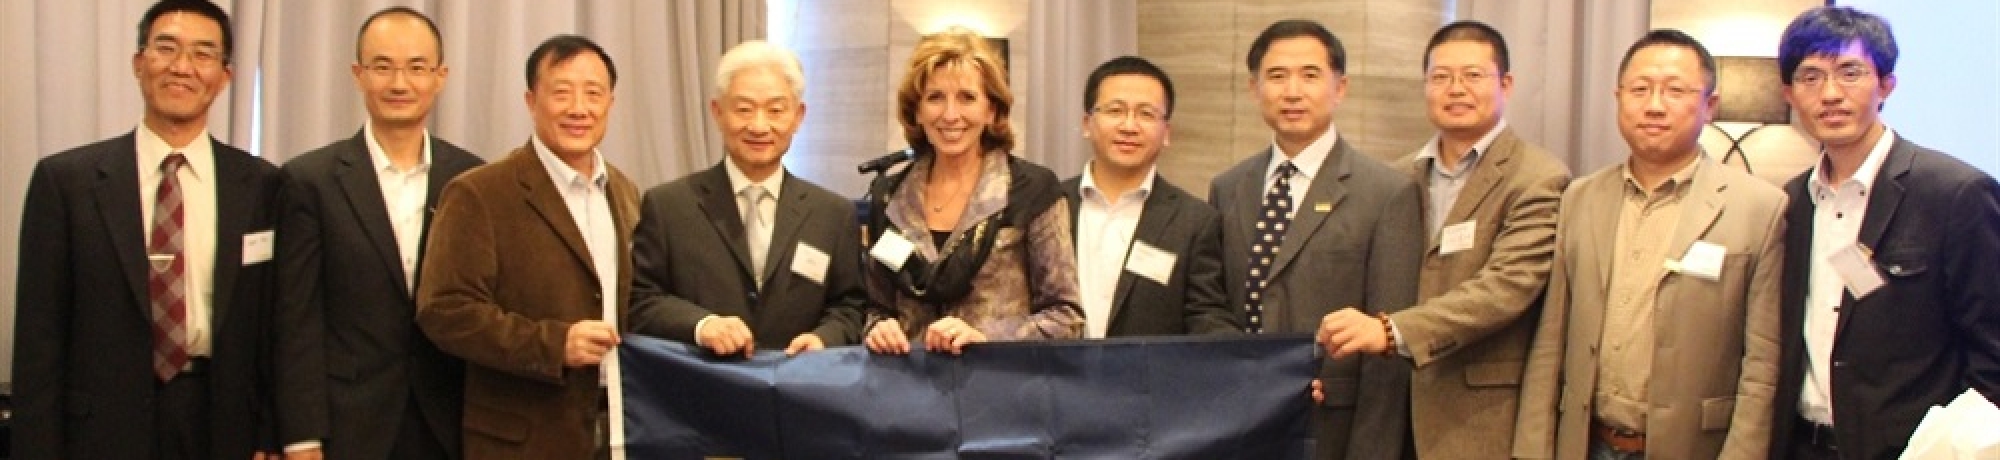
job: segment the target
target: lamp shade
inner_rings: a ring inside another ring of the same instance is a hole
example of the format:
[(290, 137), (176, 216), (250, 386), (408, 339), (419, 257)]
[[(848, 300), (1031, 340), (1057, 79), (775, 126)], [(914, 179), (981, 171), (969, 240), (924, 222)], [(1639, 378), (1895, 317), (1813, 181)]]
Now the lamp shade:
[(1783, 97), (1783, 88), (1776, 59), (1771, 57), (1754, 57), (1722, 56), (1717, 58), (1717, 86), (1719, 106), (1713, 121), (1773, 124), (1785, 124), (1789, 122), (1790, 111)]

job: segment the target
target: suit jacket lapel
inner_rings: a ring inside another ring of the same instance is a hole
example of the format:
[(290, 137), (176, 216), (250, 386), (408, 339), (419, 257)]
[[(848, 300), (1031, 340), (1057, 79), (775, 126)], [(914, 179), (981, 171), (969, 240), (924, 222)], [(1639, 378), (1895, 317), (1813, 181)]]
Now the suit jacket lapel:
[(1576, 195), (1580, 203), (1575, 208), (1578, 216), (1575, 221), (1583, 227), (1579, 232), (1583, 234), (1580, 243), (1567, 246), (1573, 248), (1591, 248), (1587, 251), (1576, 251), (1575, 258), (1580, 259), (1578, 270), (1585, 268), (1581, 264), (1587, 262), (1596, 276), (1596, 286), (1608, 291), (1611, 282), (1612, 250), (1606, 249), (1615, 247), (1617, 226), (1626, 184), (1620, 175), (1613, 170), (1608, 170), (1591, 184), (1596, 190), (1587, 190)]
[(1350, 172), (1348, 163), (1353, 155), (1360, 154), (1351, 148), (1345, 139), (1340, 139), (1336, 144), (1310, 182), (1304, 199), (1294, 204), (1294, 215), (1281, 243), (1280, 248), (1271, 270), (1271, 277), (1281, 273), (1332, 213), (1337, 212), (1345, 194), (1344, 180)]
[(253, 231), (273, 231), (273, 228), (250, 228), (252, 216), (257, 213), (255, 207), (265, 203), (251, 176), (258, 160), (249, 157), (232, 154), (232, 149), (211, 138), (215, 170), (216, 243), (211, 284), (212, 328), (218, 329), (232, 304), (236, 276), (243, 265), (242, 253), (244, 236)]
[[(427, 179), (427, 189), (420, 241), (425, 243), (419, 244), (417, 257), (420, 266), (426, 255), (429, 229), (444, 187), (459, 174), (480, 165), (477, 161), (461, 161), (459, 156), (439, 153), (448, 151), (445, 143), (433, 136), (430, 141), (433, 154), (431, 167)], [(419, 268), (412, 284), (422, 283), (421, 273)], [(399, 264), (396, 268), (401, 269)]]
[(144, 316), (150, 318), (149, 274), (151, 269), (146, 240), (150, 225), (143, 222), (142, 206), (139, 188), (135, 133), (129, 133), (122, 138), (115, 150), (102, 151), (98, 160), (98, 182), (95, 187), (97, 210), (110, 236), (115, 254), (123, 267), (134, 302)]
[(703, 173), (696, 188), (700, 198), (699, 204), (711, 226), (738, 263), (737, 271), (748, 277), (754, 278), (760, 274), (751, 273), (752, 261), (749, 255), (746, 228), (737, 205), (735, 192), (731, 187), (725, 166), (720, 163)]
[[(1498, 186), (1506, 174), (1505, 168), (1512, 159), (1519, 143), (1508, 132), (1503, 131), (1481, 156), (1469, 180), (1454, 199), (1452, 207), (1448, 210), (1443, 222), (1439, 223), (1439, 229), (1464, 221), (1474, 214)], [(1431, 236), (1430, 250), (1437, 251), (1442, 231)], [(1499, 225), (1498, 221), (1474, 224), (1477, 225)], [(1428, 181), (1429, 174), (1424, 174), (1425, 181)], [(1428, 192), (1427, 186), (1424, 191)]]
[[(1253, 164), (1257, 166), (1251, 170), (1250, 175), (1235, 183), (1233, 193), (1239, 202), (1222, 211), (1232, 220), (1225, 224), (1237, 226), (1240, 235), (1255, 235), (1255, 223), (1261, 208), (1264, 191), (1265, 170), (1274, 155), (1279, 154), (1268, 148), (1262, 153), (1254, 156)], [(1245, 238), (1245, 246), (1238, 248), (1248, 251), (1249, 238)]]
[[(1899, 137), (1895, 139), (1885, 158), (1876, 178), (1868, 190), (1869, 194), (1865, 216), (1857, 235), (1858, 241), (1871, 251), (1879, 250), (1888, 225), (1893, 219), (1906, 192), (1901, 180), (1910, 171), (1914, 153), (1914, 145)], [(1841, 313), (1837, 318), (1834, 336), (1837, 341), (1854, 315)], [(1858, 302), (1846, 289), (1841, 289), (1843, 313)], [(1809, 214), (1805, 223), (1812, 222)]]
[(530, 206), (557, 235), (582, 267), (595, 278), (597, 282), (602, 283), (601, 274), (596, 273), (594, 263), (578, 227), (571, 216), (562, 194), (531, 144), (518, 149), (508, 160), (514, 163), (518, 180), (523, 189), (526, 200)]
[(358, 133), (337, 156), (338, 164), (335, 174), (356, 221), (363, 230), (388, 273), (395, 274), (395, 284), (406, 297), (410, 295), (410, 287), (403, 282), (400, 253), (373, 161), (366, 149), (366, 140)]
[[(1723, 210), (1725, 203), (1721, 194), (1729, 185), (1718, 176), (1716, 169), (1719, 165), (1703, 157), (1695, 160), (1701, 164), (1695, 170), (1682, 203), (1682, 214), (1673, 237), (1669, 241), (1667, 257), (1678, 259), (1695, 242), (1706, 234)], [(1739, 250), (1750, 248), (1735, 248)], [(1663, 275), (1660, 281), (1665, 281)]]
[[(814, 210), (804, 204), (807, 192), (803, 184), (787, 172), (781, 170), (783, 184), (781, 188), (786, 196), (777, 200), (775, 211), (772, 235), (768, 243), (765, 266), (760, 275), (764, 283), (770, 283), (779, 271), (778, 267), (788, 261), (796, 247), (801, 229)], [(828, 249), (820, 248), (823, 252)]]
[[(1156, 178), (1153, 188), (1143, 204), (1140, 218), (1135, 227), (1132, 239), (1133, 243), (1144, 242), (1158, 249), (1167, 250), (1172, 247), (1161, 242), (1177, 215), (1180, 204), (1179, 197), (1165, 190), (1163, 181)], [(1130, 260), (1130, 248), (1135, 245), (1128, 246), (1126, 260), (1121, 262), (1117, 284), (1114, 289), (1114, 295), (1108, 315), (1111, 320), (1115, 321), (1126, 303), (1133, 288), (1139, 277), (1129, 271), (1124, 270), (1124, 263)]]

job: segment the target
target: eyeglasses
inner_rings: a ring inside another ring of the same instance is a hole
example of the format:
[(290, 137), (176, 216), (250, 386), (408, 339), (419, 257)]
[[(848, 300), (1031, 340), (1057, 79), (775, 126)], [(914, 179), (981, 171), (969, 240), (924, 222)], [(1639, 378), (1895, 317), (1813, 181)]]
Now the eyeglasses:
[(1655, 85), (1648, 83), (1635, 83), (1621, 86), (1620, 95), (1629, 99), (1641, 100), (1650, 98), (1657, 94), (1661, 95), (1669, 102), (1679, 102), (1689, 100), (1702, 94), (1704, 89), (1679, 85)]
[[(1841, 86), (1848, 87), (1858, 86), (1864, 78), (1873, 74), (1870, 70), (1857, 63), (1848, 63), (1838, 66), (1831, 75)], [(1797, 71), (1793, 77), (1793, 84), (1811, 87), (1819, 87), (1827, 81), (1829, 75), (1826, 71), (1815, 68), (1805, 68)]]
[(428, 64), (415, 62), (401, 66), (393, 66), (385, 62), (378, 62), (364, 66), (366, 70), (373, 76), (381, 78), (390, 78), (400, 74), (412, 77), (428, 75), (437, 72), (438, 68)]
[(1148, 104), (1140, 104), (1136, 106), (1128, 106), (1122, 103), (1113, 103), (1093, 108), (1092, 113), (1105, 117), (1110, 121), (1121, 121), (1135, 116), (1137, 121), (1148, 124), (1156, 123), (1163, 120), (1167, 117), (1155, 106)]
[(1427, 79), (1427, 84), (1434, 87), (1446, 87), (1451, 85), (1455, 79), (1467, 86), (1479, 86), (1486, 82), (1490, 75), (1481, 70), (1469, 70), (1456, 74), (1445, 71), (1432, 72)]
[(185, 46), (178, 42), (166, 40), (156, 40), (144, 50), (148, 56), (156, 61), (169, 63), (177, 61), (183, 56), (189, 57), (190, 62), (198, 66), (207, 67), (222, 63), (223, 59), (220, 51), (216, 46), (200, 44), (193, 46)]

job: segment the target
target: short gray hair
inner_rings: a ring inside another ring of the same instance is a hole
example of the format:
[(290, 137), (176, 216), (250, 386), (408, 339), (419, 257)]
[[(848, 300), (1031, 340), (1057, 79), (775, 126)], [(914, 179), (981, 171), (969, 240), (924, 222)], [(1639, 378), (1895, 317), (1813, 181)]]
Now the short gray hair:
[(791, 51), (762, 40), (749, 40), (733, 47), (720, 58), (715, 80), (715, 97), (719, 98), (724, 95), (735, 76), (745, 70), (756, 68), (766, 68), (777, 72), (788, 81), (795, 99), (802, 100), (805, 87), (804, 73), (799, 58)]

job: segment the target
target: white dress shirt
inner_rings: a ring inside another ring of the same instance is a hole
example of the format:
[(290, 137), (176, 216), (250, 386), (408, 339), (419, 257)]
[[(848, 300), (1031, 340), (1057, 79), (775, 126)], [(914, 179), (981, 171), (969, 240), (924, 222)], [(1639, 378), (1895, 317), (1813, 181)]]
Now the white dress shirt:
[(1836, 184), (1829, 184), (1827, 173), (1828, 159), (1823, 155), (1808, 176), (1807, 190), (1815, 206), (1812, 219), (1812, 240), (1808, 265), (1808, 289), (1805, 300), (1803, 333), (1807, 352), (1807, 366), (1799, 407), (1800, 415), (1816, 423), (1832, 425), (1830, 365), (1838, 319), (1837, 310), (1844, 298), (1845, 285), (1829, 261), (1833, 253), (1851, 244), (1858, 244), (1860, 227), (1865, 217), (1868, 199), (1878, 172), (1895, 138), (1894, 133), (1885, 127), (1881, 137), (1850, 177)]
[(595, 174), (587, 178), (554, 155), (539, 138), (535, 136), (533, 143), (536, 154), (561, 195), (573, 223), (582, 235), (600, 285), (600, 318), (613, 327), (617, 327), (618, 250), (617, 232), (607, 196), (608, 168), (599, 152), (593, 151), (590, 159)]
[(1076, 231), (1077, 266), (1079, 277), (1079, 289), (1086, 325), (1085, 338), (1104, 338), (1107, 333), (1117, 285), (1146, 200), (1151, 193), (1156, 176), (1156, 169), (1150, 169), (1137, 187), (1118, 196), (1115, 203), (1098, 188), (1088, 162), (1080, 179), (1080, 199)]
[(1289, 160), (1297, 170), (1290, 180), (1289, 190), (1292, 206), (1286, 219), (1292, 218), (1305, 204), (1304, 199), (1316, 174), (1338, 141), (1338, 130), (1330, 125), (1327, 131), (1289, 159), (1274, 140), (1270, 148), (1273, 154), (1266, 168), (1265, 179), (1256, 199), (1261, 203), (1265, 194), (1269, 192), (1276, 182), (1278, 165)]
[(398, 170), (375, 137), (371, 123), (364, 126), (363, 137), (373, 163), (378, 182), (395, 238), (406, 287), (414, 290), (414, 278), (416, 274), (418, 253), (423, 243), (422, 239), (429, 183), (428, 178), (432, 162), (432, 149), (428, 131), (424, 131), (421, 154), (418, 163), (407, 169)]
[(212, 326), (213, 272), (218, 244), (231, 243), (240, 244), (241, 235), (233, 235), (236, 241), (218, 241), (214, 151), (209, 133), (205, 129), (197, 134), (189, 145), (177, 148), (170, 145), (142, 122), (136, 128), (137, 171), (144, 233), (142, 243), (149, 245), (154, 216), (157, 189), (163, 178), (161, 167), (163, 161), (172, 153), (182, 153), (187, 161), (186, 167), (178, 169), (177, 175), (183, 200), (183, 235), (184, 281), (187, 287), (185, 324), (189, 356), (206, 357), (212, 353)]

